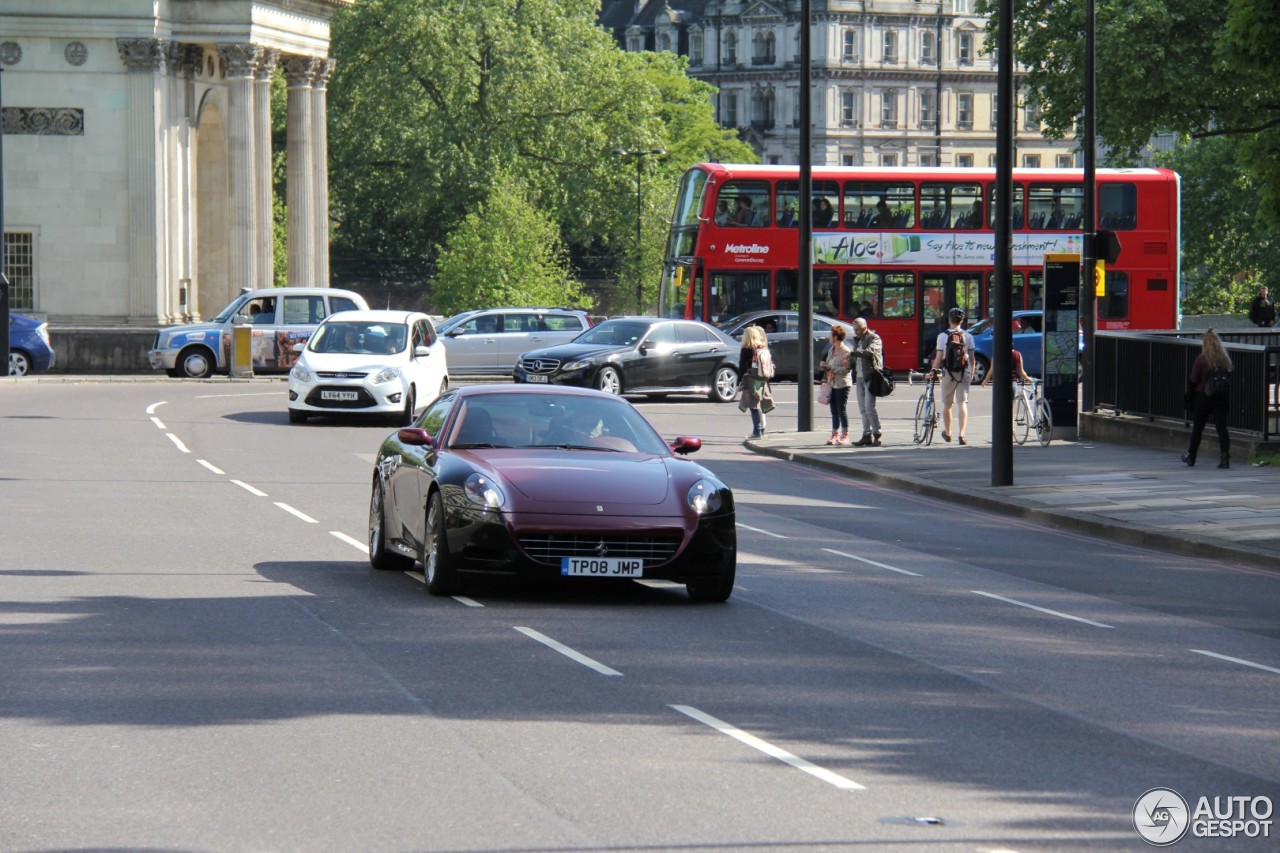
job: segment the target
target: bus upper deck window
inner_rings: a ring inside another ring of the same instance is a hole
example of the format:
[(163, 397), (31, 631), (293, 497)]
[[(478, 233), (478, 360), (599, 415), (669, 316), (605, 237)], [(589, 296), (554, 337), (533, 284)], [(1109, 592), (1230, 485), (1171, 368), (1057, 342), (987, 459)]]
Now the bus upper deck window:
[(1099, 186), (1099, 227), (1108, 230), (1131, 230), (1137, 227), (1137, 195), (1136, 186), (1132, 183), (1107, 183)]
[(846, 182), (843, 193), (844, 213), (843, 223), (846, 228), (861, 229), (902, 229), (915, 227), (915, 188), (910, 184), (894, 184), (883, 182)]
[(771, 201), (769, 183), (764, 181), (728, 181), (719, 190), (714, 221), (717, 225), (746, 227), (767, 225), (770, 221)]

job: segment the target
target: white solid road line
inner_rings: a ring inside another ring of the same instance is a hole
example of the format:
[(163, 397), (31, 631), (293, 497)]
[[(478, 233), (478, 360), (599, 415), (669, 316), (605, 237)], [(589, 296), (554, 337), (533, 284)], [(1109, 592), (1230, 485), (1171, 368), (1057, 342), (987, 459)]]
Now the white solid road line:
[(252, 486), (238, 479), (232, 479), (230, 482), (239, 486), (248, 491), (252, 494), (259, 497), (266, 497), (267, 493), (263, 492)]
[(822, 548), (821, 550), (835, 555), (844, 557), (865, 563), (894, 572), (914, 577), (919, 577), (923, 576), (918, 573), (895, 567), (849, 553), (827, 548)]
[(189, 453), (191, 452), (173, 433), (166, 433), (166, 435), (182, 453)]
[(783, 535), (757, 528), (738, 522), (736, 527), (775, 538), (782, 539), (787, 539), (788, 537)]
[(275, 502), (276, 506), (300, 519), (305, 522), (314, 524), (318, 522), (313, 518), (283, 502)]
[(366, 544), (340, 531), (330, 531), (331, 535), (351, 545), (366, 555), (368, 555), (368, 548)]
[(197, 462), (201, 465), (215, 474), (225, 476), (225, 472), (219, 469), (206, 460), (198, 459)]
[(622, 673), (604, 665), (548, 637), (533, 629), (516, 626), (516, 630), (575, 661), (584, 665), (604, 675), (611, 676), (621, 676)]
[(1102, 628), (1112, 628), (1113, 626), (1080, 617), (1074, 616), (1057, 611), (998, 595), (981, 591), (973, 590), (974, 594), (983, 596), (1062, 618)]
[(1253, 668), (1276, 674), (1280, 674), (1280, 669), (1271, 667), (1246, 660), (1216, 653), (1210, 651), (1197, 649), (1190, 649), (1191, 652)]
[(864, 786), (849, 779), (812, 763), (690, 706), (682, 705), (668, 705), (673, 709), (776, 759), (843, 790), (866, 790)]

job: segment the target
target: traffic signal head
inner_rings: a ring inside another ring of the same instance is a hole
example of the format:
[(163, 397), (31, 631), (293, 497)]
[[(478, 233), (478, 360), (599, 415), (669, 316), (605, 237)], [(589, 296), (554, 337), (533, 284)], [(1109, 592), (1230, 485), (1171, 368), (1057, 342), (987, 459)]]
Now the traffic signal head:
[(1095, 234), (1095, 251), (1097, 258), (1108, 264), (1115, 264), (1120, 254), (1121, 248), (1118, 238), (1114, 231), (1106, 230), (1098, 230)]

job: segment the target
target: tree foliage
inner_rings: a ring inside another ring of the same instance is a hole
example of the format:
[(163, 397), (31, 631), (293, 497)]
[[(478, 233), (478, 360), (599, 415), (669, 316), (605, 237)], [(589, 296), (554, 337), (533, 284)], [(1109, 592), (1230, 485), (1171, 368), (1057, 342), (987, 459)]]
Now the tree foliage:
[(1268, 285), (1273, 291), (1280, 287), (1280, 234), (1271, 219), (1260, 210), (1260, 190), (1257, 180), (1239, 165), (1237, 140), (1227, 137), (1215, 137), (1192, 143), (1185, 140), (1168, 154), (1157, 155), (1157, 162), (1180, 173), (1182, 180), (1182, 275), (1187, 294), (1183, 304), (1184, 314), (1245, 312), (1260, 285)]
[(516, 182), (503, 182), (496, 186), (492, 195), (464, 218), (451, 233), (438, 255), (436, 284), (433, 293), (436, 309), (448, 315), (479, 305), (571, 305), (578, 299), (579, 285), (572, 281), (556, 224), (533, 206)]
[[(1280, 66), (1280, 11), (1275, 0), (1108, 0), (1095, 6), (1097, 132), (1118, 162), (1131, 161), (1157, 132), (1175, 132), (1196, 139), (1229, 136), (1240, 138), (1250, 157), (1249, 169), (1258, 180), (1261, 202), (1270, 208), (1272, 218), (1280, 218), (1280, 91), (1275, 82)], [(1073, 131), (1083, 108), (1085, 5), (1054, 0), (1013, 0), (1015, 57), (1027, 70), (1020, 87), (1025, 100), (1039, 104), (1048, 134), (1059, 138)], [(992, 15), (991, 31), (995, 29), (996, 0), (979, 0), (979, 12)]]
[[(609, 156), (614, 148), (665, 148), (669, 155), (642, 168), (645, 237), (664, 233), (677, 175), (692, 162), (706, 157), (748, 159), (751, 151), (714, 125), (708, 88), (685, 77), (680, 59), (625, 54), (596, 23), (598, 0), (362, 0), (334, 17), (333, 51), (337, 64), (330, 90), (331, 201), (339, 223), (334, 243), (338, 250), (367, 257), (431, 261), (458, 225), (480, 206), (492, 211), (511, 185), (573, 245), (596, 247), (624, 259), (641, 256), (634, 243), (636, 185), (634, 163)], [(645, 253), (646, 269), (655, 280), (657, 254)]]

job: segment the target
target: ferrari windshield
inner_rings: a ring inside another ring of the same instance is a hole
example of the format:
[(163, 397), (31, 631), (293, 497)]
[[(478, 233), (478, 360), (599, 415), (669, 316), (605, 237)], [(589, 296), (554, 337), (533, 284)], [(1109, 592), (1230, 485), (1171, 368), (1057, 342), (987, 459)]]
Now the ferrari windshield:
[(466, 397), (451, 430), (448, 446), (455, 449), (480, 448), (554, 448), (595, 452), (616, 452), (670, 455), (670, 450), (660, 435), (631, 404), (622, 399), (573, 394), (551, 394), (542, 392), (475, 395)]

